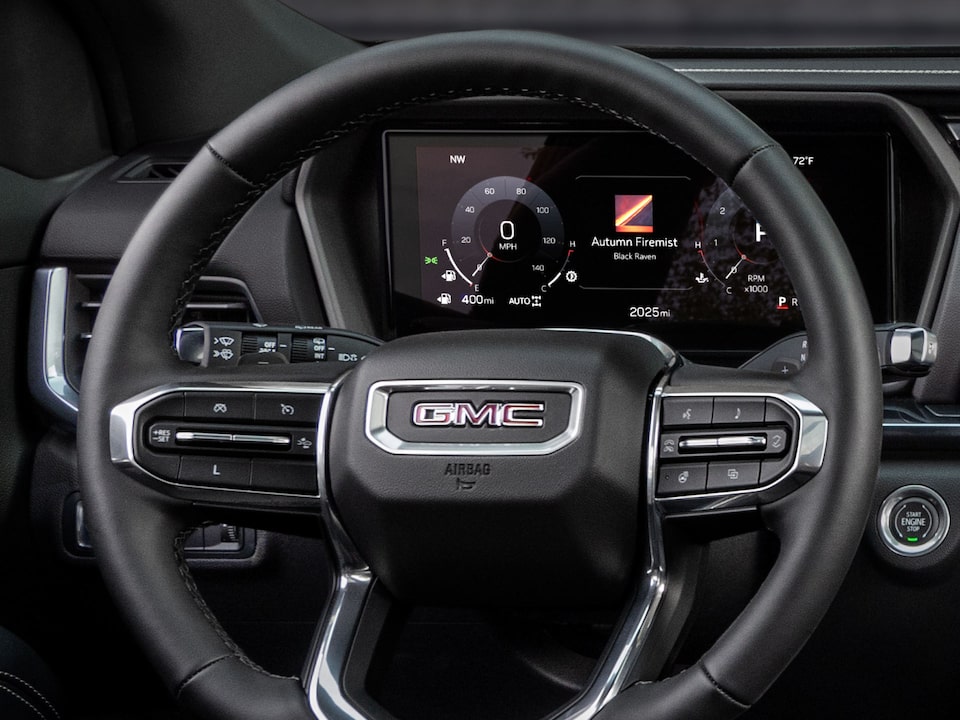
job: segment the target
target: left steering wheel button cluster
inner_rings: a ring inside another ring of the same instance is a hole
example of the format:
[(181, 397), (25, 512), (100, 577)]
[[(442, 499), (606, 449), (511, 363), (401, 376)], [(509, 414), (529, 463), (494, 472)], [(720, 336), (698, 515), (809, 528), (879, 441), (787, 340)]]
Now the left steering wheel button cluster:
[(184, 485), (220, 489), (244, 489), (275, 493), (316, 494), (317, 424), (324, 392), (247, 391), (242, 389), (224, 388), (174, 391), (152, 399), (136, 409), (132, 426), (134, 459), (141, 468), (163, 480)]

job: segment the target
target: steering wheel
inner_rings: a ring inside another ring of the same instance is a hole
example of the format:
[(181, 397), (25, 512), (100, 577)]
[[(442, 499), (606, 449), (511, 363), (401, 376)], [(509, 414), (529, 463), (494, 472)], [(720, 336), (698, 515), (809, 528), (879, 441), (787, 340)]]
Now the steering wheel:
[[(388, 718), (352, 681), (391, 598), (430, 602), (582, 606), (628, 597), (626, 609), (591, 683), (557, 718), (733, 718), (757, 701), (811, 635), (839, 587), (862, 535), (877, 469), (881, 434), (881, 392), (872, 323), (858, 276), (835, 225), (785, 152), (741, 113), (703, 87), (633, 52), (538, 33), (475, 32), (388, 43), (328, 64), (277, 91), (212, 138), (150, 211), (116, 269), (97, 321), (84, 373), (78, 432), (82, 493), (103, 577), (170, 691), (191, 710), (210, 718)], [(177, 359), (170, 342), (192, 288), (222, 241), (248, 208), (283, 175), (337, 139), (396, 110), (437, 101), (475, 96), (523, 96), (576, 105), (667, 138), (732, 186), (769, 231), (797, 289), (809, 339), (809, 362), (789, 377), (692, 365), (656, 339), (634, 333), (578, 331), (485, 331), (426, 334), (386, 343), (340, 378), (314, 364), (196, 368)], [(204, 508), (243, 514), (318, 517), (339, 576), (303, 679), (275, 677), (254, 664), (225, 633), (199, 596), (182, 556), (184, 529), (204, 518)], [(669, 565), (664, 523), (672, 516), (707, 517), (753, 511), (781, 542), (776, 562), (750, 604), (694, 666), (660, 680), (664, 658), (680, 633), (686, 568)], [(305, 480), (302, 463), (244, 461), (242, 479), (185, 474), (186, 461), (150, 449), (150, 418), (206, 418), (203, 403), (229, 396), (231, 405), (262, 407), (284, 396), (316, 399), (309, 429), (318, 445)], [(684, 448), (709, 461), (718, 448), (756, 453), (757, 478), (681, 478), (674, 454)], [(474, 492), (458, 492), (452, 474), (474, 478)], [(747, 425), (728, 413), (732, 405), (746, 410)]]

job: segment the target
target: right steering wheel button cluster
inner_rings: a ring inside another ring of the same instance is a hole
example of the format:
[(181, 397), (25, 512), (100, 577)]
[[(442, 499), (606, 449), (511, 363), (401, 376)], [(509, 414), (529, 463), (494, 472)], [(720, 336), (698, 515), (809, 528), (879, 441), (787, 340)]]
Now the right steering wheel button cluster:
[(662, 431), (659, 439), (657, 495), (662, 497), (754, 489), (773, 483), (789, 471), (796, 453), (798, 422), (796, 414), (780, 399), (764, 396), (667, 396), (662, 401)]

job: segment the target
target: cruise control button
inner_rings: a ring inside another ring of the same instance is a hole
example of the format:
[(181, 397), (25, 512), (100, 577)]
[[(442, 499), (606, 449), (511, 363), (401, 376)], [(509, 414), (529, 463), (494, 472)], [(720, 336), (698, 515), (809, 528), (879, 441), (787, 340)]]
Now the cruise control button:
[(181, 460), (179, 474), (179, 481), (186, 483), (211, 487), (234, 488), (250, 488), (251, 466), (250, 461), (244, 460), (213, 457), (185, 456)]
[(258, 393), (256, 397), (256, 406), (255, 415), (257, 420), (262, 421), (298, 423), (316, 425), (323, 396), (310, 394)]
[(757, 487), (760, 473), (760, 462), (725, 462), (719, 461), (709, 463), (707, 482), (707, 490), (726, 490)]
[(713, 424), (755, 424), (764, 422), (765, 404), (765, 399), (753, 397), (747, 398), (726, 397), (718, 398), (714, 399), (713, 418)]
[(184, 401), (185, 405), (184, 413), (188, 417), (211, 419), (243, 419), (248, 420), (254, 418), (253, 395), (248, 393), (232, 392), (186, 392)]
[(311, 495), (316, 495), (318, 490), (316, 464), (311, 462), (289, 462), (253, 460), (252, 489), (269, 492), (284, 492)]
[(665, 496), (701, 492), (706, 488), (707, 474), (707, 464), (683, 464), (681, 465), (668, 465), (661, 467), (657, 487), (657, 494)]
[(713, 398), (666, 397), (663, 401), (663, 421), (665, 426), (688, 425), (703, 425), (711, 423), (713, 414)]
[(168, 422), (159, 422), (151, 425), (147, 433), (147, 442), (153, 448), (160, 450), (167, 450), (171, 451), (175, 449), (177, 428), (179, 424)]

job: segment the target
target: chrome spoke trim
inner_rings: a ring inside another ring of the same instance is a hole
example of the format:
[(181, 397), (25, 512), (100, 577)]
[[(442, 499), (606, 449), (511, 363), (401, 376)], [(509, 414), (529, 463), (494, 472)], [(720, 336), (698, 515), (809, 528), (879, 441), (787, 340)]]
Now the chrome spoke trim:
[(367, 716), (352, 705), (343, 693), (342, 680), (346, 664), (363, 609), (374, 579), (370, 570), (359, 570), (351, 572), (341, 572), (337, 580), (337, 585), (320, 626), (306, 677), (306, 690), (311, 710), (318, 720), (370, 720)]
[(553, 716), (550, 720), (590, 720), (624, 688), (637, 661), (643, 652), (667, 588), (666, 557), (661, 523), (662, 519), (655, 500), (658, 466), (657, 455), (660, 432), (662, 398), (672, 370), (676, 365), (677, 357), (671, 350), (665, 357), (669, 359), (670, 367), (655, 387), (648, 408), (650, 414), (646, 442), (645, 488), (646, 494), (645, 509), (647, 524), (647, 557), (633, 597), (599, 665), (586, 689), (574, 702)]
[(329, 389), (320, 413), (318, 428), (318, 486), (320, 490), (321, 519), (326, 529), (332, 557), (337, 574), (336, 586), (318, 628), (305, 673), (305, 690), (311, 710), (318, 720), (370, 720), (367, 716), (354, 706), (345, 695), (343, 689), (343, 676), (354, 638), (375, 577), (353, 544), (334, 511), (329, 493), (326, 458), (332, 419), (332, 410), (341, 384), (339, 380)]

